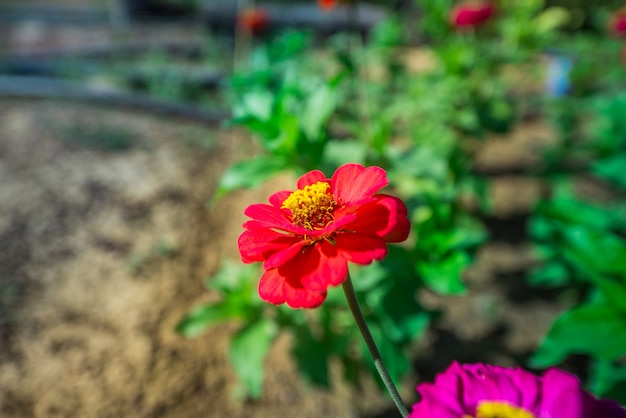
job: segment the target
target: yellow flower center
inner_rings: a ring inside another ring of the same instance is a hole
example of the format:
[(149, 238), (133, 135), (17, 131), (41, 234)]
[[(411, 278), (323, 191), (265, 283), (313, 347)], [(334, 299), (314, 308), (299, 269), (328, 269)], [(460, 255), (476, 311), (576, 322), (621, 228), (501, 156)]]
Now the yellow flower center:
[(466, 415), (462, 418), (535, 418), (533, 414), (522, 408), (514, 406), (506, 402), (492, 401), (484, 401), (479, 403), (477, 408), (475, 417), (471, 417), (470, 415)]
[(334, 220), (333, 213), (338, 204), (330, 189), (330, 185), (325, 182), (319, 182), (305, 187), (290, 194), (284, 201), (281, 207), (291, 210), (293, 223), (311, 230), (317, 230), (324, 229), (328, 224)]

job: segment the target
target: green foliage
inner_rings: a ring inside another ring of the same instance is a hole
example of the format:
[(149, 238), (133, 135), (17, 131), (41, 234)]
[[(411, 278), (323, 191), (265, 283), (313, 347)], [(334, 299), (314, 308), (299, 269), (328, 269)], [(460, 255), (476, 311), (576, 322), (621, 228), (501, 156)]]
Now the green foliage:
[(626, 384), (626, 376), (623, 371), (623, 356), (626, 351), (626, 258), (626, 208), (621, 200), (599, 203), (575, 196), (569, 171), (574, 164), (577, 170), (591, 177), (612, 183), (618, 196), (623, 185), (619, 172), (626, 133), (623, 123), (624, 100), (622, 95), (602, 94), (572, 103), (564, 103), (557, 120), (560, 134), (566, 138), (564, 147), (557, 152), (552, 152), (550, 158), (553, 193), (551, 199), (541, 202), (529, 224), (530, 235), (536, 242), (541, 262), (528, 276), (532, 284), (561, 288), (575, 294), (580, 303), (576, 303), (556, 320), (542, 344), (530, 361), (534, 367), (545, 367), (561, 364), (570, 354), (587, 355), (591, 360), (589, 387), (597, 396), (608, 396), (624, 403), (623, 390)]
[[(225, 321), (236, 321), (242, 324), (231, 340), (229, 355), (241, 386), (237, 391), (237, 396), (257, 398), (261, 395), (264, 372), (263, 363), (272, 343), (280, 333), (290, 333), (294, 338), (292, 354), (302, 376), (312, 383), (328, 387), (330, 383), (328, 366), (332, 358), (338, 359), (344, 367), (346, 378), (356, 383), (363, 363), (368, 364), (374, 369), (366, 348), (362, 342), (344, 298), (339, 289), (331, 289), (326, 302), (318, 309), (308, 312), (270, 305), (261, 301), (256, 292), (257, 283), (262, 271), (259, 266), (225, 262), (214, 276), (207, 281), (207, 287), (221, 295), (218, 301), (196, 307), (177, 325), (177, 332), (189, 337), (196, 337), (210, 328)], [(432, 314), (421, 307), (415, 299), (416, 276), (412, 274), (405, 250), (394, 248), (387, 259), (382, 262), (357, 269), (353, 272), (355, 288), (358, 296), (369, 308), (366, 315), (382, 354), (390, 369), (390, 374), (395, 381), (400, 381), (409, 371), (407, 353), (413, 343), (428, 327)]]

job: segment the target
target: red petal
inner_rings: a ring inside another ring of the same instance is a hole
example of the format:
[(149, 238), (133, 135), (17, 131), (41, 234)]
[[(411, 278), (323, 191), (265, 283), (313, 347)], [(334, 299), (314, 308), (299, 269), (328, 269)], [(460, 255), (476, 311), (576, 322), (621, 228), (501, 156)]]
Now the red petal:
[(376, 194), (374, 200), (363, 205), (355, 205), (346, 209), (354, 212), (356, 220), (348, 225), (346, 225), (344, 229), (356, 232), (358, 234), (371, 235), (380, 237), (389, 242), (400, 242), (407, 238), (410, 228), (410, 223), (406, 217), (407, 209), (403, 202), (399, 199), (390, 195)]
[(302, 235), (306, 234), (307, 230), (292, 224), (283, 211), (273, 206), (265, 204), (255, 204), (248, 206), (243, 213), (258, 222), (249, 222), (244, 224), (244, 227), (260, 227), (264, 226), (268, 228), (273, 228), (291, 232)]
[(368, 264), (375, 260), (381, 260), (387, 255), (387, 247), (385, 241), (378, 237), (358, 234), (346, 233), (342, 233), (335, 236), (336, 245), (342, 256), (349, 261), (361, 264)]
[(396, 223), (393, 229), (383, 236), (383, 240), (389, 243), (397, 243), (405, 241), (408, 237), (410, 231), (411, 225), (409, 220), (406, 216), (402, 216), (397, 219)]
[(282, 248), (268, 257), (263, 265), (263, 269), (272, 269), (280, 266), (288, 262), (298, 255), (302, 253), (304, 246), (309, 244), (309, 242), (301, 239), (297, 239), (297, 241), (293, 241), (288, 245), (283, 246)]
[(260, 261), (265, 261), (268, 255), (280, 250), (291, 245), (295, 241), (301, 241), (298, 237), (277, 232), (267, 228), (253, 228), (245, 231), (241, 234), (238, 240), (238, 245), (241, 256), (244, 263), (250, 263)]
[(328, 180), (323, 172), (319, 170), (314, 170), (305, 174), (298, 179), (297, 184), (297, 189), (302, 189), (306, 186), (314, 184), (318, 182), (323, 182)]
[(265, 271), (260, 280), (258, 289), (260, 298), (267, 302), (278, 305), (285, 302), (285, 295), (283, 290), (284, 278), (279, 275), (276, 269)]
[(280, 209), (283, 203), (292, 192), (288, 191), (280, 191), (270, 196), (269, 201), (271, 205)]
[(329, 286), (335, 286), (344, 281), (348, 273), (347, 264), (347, 260), (340, 255), (336, 247), (327, 241), (320, 241), (313, 246), (300, 257), (298, 259), (298, 263), (295, 267), (299, 270), (301, 277), (301, 281), (304, 287), (310, 290), (320, 292), (325, 292)]
[(318, 292), (309, 290), (303, 287), (301, 282), (298, 276), (291, 276), (287, 276), (283, 286), (283, 290), (287, 304), (293, 308), (315, 308), (322, 304), (326, 297), (326, 292)]
[(395, 242), (393, 243), (401, 242), (407, 239), (410, 231), (411, 223), (407, 217), (408, 213), (408, 209), (402, 200), (394, 196), (381, 194), (374, 196), (380, 198), (380, 203), (388, 206), (395, 215), (393, 217), (392, 228), (384, 233), (383, 235), (379, 235), (387, 242)]
[(350, 163), (339, 167), (335, 172), (331, 180), (331, 185), (333, 192), (340, 200), (342, 204), (347, 205), (354, 203), (369, 197), (388, 184), (388, 180), (386, 177), (386, 173), (381, 167), (371, 166), (366, 168), (359, 164), (354, 164)]
[(291, 308), (314, 308), (319, 306), (326, 299), (326, 292), (318, 292), (310, 291), (304, 288), (299, 280), (298, 276), (285, 277), (278, 269), (272, 269), (266, 271), (261, 278), (259, 285), (259, 294), (261, 298), (267, 302), (278, 305), (286, 302)]

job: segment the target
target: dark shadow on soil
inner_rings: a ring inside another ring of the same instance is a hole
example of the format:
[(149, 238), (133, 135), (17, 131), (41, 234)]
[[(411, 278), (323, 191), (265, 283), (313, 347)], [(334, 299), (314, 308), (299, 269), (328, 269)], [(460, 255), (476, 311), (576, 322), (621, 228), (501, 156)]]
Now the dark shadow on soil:
[(500, 241), (515, 244), (523, 243), (528, 241), (527, 230), (526, 226), (530, 216), (527, 214), (520, 214), (518, 215), (514, 215), (504, 218), (492, 216), (485, 216), (481, 217), (481, 220), (489, 232), (491, 241)]

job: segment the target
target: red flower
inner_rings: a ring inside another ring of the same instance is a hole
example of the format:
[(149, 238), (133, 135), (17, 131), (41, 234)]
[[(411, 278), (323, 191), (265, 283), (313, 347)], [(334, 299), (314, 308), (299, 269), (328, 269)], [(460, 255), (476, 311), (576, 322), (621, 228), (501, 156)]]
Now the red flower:
[(265, 10), (256, 8), (252, 8), (250, 9), (246, 9), (241, 12), (238, 17), (238, 26), (242, 29), (254, 35), (261, 33), (267, 26), (269, 22), (269, 15)]
[(607, 27), (608, 31), (613, 35), (619, 37), (626, 36), (626, 7), (622, 7), (614, 12), (609, 19)]
[(326, 10), (331, 10), (335, 8), (337, 4), (337, 0), (317, 0), (318, 5), (321, 9)]
[(263, 262), (264, 273), (259, 284), (259, 293), (262, 299), (273, 304), (287, 303), (291, 308), (315, 308), (324, 301), (329, 286), (337, 286), (346, 279), (348, 272), (347, 263), (368, 264), (375, 260), (381, 260), (387, 255), (387, 242), (401, 242), (407, 238), (410, 227), (406, 207), (400, 199), (389, 195), (375, 193), (388, 184), (385, 171), (378, 167), (367, 167), (357, 164), (345, 164), (337, 169), (330, 180), (318, 169), (307, 173), (298, 180), (296, 192), (281, 191), (272, 195), (269, 200), (270, 204), (254, 204), (247, 207), (244, 213), (252, 219), (243, 224), (245, 230), (238, 240), (239, 250), (244, 263)]
[(450, 12), (449, 18), (452, 25), (458, 28), (465, 28), (477, 26), (489, 20), (494, 11), (493, 5), (490, 1), (474, 0), (469, 0), (458, 3)]

